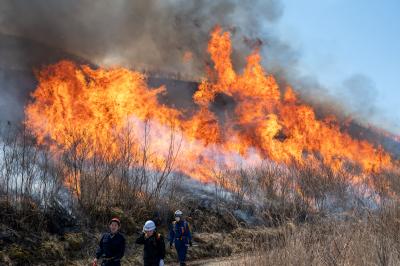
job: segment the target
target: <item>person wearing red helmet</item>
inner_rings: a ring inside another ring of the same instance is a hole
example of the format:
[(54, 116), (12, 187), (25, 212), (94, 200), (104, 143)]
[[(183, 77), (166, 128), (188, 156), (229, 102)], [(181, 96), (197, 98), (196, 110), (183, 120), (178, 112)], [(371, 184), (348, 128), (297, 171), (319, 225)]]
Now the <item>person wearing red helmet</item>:
[(103, 235), (99, 243), (99, 246), (96, 252), (96, 256), (93, 261), (93, 265), (97, 265), (98, 259), (102, 258), (102, 266), (121, 266), (121, 260), (124, 255), (125, 249), (125, 239), (123, 235), (119, 232), (121, 225), (121, 221), (117, 218), (111, 218), (109, 225), (110, 232), (103, 234)]

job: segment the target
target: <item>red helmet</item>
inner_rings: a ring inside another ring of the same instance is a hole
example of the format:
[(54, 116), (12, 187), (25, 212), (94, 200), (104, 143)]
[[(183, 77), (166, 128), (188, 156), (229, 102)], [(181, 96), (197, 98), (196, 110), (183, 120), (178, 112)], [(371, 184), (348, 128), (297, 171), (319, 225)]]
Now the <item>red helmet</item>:
[(116, 218), (113, 218), (111, 219), (109, 224), (113, 223), (111, 222), (116, 222), (118, 225), (119, 227), (121, 224), (121, 223), (119, 219), (115, 217)]

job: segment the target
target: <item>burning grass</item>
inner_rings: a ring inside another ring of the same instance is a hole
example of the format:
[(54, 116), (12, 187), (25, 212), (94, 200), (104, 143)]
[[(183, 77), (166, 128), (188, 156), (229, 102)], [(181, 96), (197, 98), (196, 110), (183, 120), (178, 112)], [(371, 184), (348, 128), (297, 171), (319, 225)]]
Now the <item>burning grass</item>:
[[(230, 57), (232, 50), (229, 33), (217, 28), (212, 32), (208, 50), (214, 65), (193, 96), (193, 110), (181, 110), (161, 103), (159, 96), (166, 91), (162, 88), (148, 88), (144, 74), (122, 68), (96, 69), (65, 61), (44, 68), (38, 74), (39, 85), (26, 109), (26, 120), (21, 129), (11, 130), (11, 125), (5, 125), (0, 150), (0, 195), (5, 203), (1, 210), (15, 220), (2, 215), (0, 223), (26, 232), (31, 220), (35, 225), (34, 230), (57, 233), (59, 237), (40, 236), (34, 246), (19, 239), (0, 251), (2, 256), (7, 252), (20, 261), (33, 264), (43, 258), (24, 258), (33, 252), (39, 251), (50, 260), (68, 261), (89, 254), (95, 245), (97, 232), (113, 216), (119, 216), (123, 221), (125, 232), (133, 239), (141, 224), (158, 212), (165, 231), (173, 209), (183, 209), (197, 234), (199, 249), (191, 254), (192, 258), (229, 255), (241, 252), (265, 251), (265, 255), (255, 255), (249, 260), (270, 261), (279, 264), (359, 264), (372, 261), (385, 265), (398, 262), (397, 220), (399, 211), (396, 205), (386, 206), (387, 201), (397, 202), (400, 189), (398, 163), (386, 151), (364, 140), (352, 138), (334, 117), (318, 119), (312, 107), (302, 102), (291, 88), (280, 88), (274, 77), (266, 72), (260, 63), (261, 59), (256, 51), (248, 57), (246, 66), (242, 73), (234, 71)], [(73, 224), (79, 232), (64, 232), (67, 225), (56, 228), (61, 222), (51, 223), (49, 217), (58, 217), (61, 209), (68, 218), (80, 214), (80, 224)], [(126, 260), (135, 264), (138, 258), (135, 250), (128, 251)], [(364, 262), (360, 257), (368, 244), (374, 246)], [(79, 234), (79, 243), (71, 242), (71, 233)], [(89, 235), (80, 235), (79, 230), (93, 230)], [(87, 246), (78, 251), (84, 242)]]
[[(215, 182), (214, 173), (221, 168), (234, 168), (239, 164), (250, 166), (260, 163), (265, 158), (288, 165), (295, 163), (299, 164), (311, 160), (320, 161), (334, 170), (339, 171), (350, 165), (361, 168), (356, 180), (363, 181), (363, 175), (395, 168), (397, 163), (387, 152), (367, 141), (353, 138), (334, 116), (318, 119), (314, 109), (301, 101), (291, 87), (279, 87), (274, 76), (270, 74), (262, 67), (260, 54), (256, 50), (247, 59), (247, 64), (242, 73), (234, 71), (231, 59), (232, 47), (229, 33), (217, 27), (211, 34), (208, 50), (214, 65), (208, 72), (208, 77), (201, 82), (193, 96), (193, 110), (183, 110), (162, 104), (158, 97), (165, 92), (165, 87), (149, 88), (143, 74), (123, 68), (103, 69), (93, 69), (87, 66), (81, 66), (69, 61), (63, 61), (42, 69), (38, 74), (39, 85), (33, 94), (33, 100), (26, 108), (26, 124), (41, 145), (49, 145), (56, 153), (76, 149), (77, 155), (90, 160), (97, 152), (108, 160), (119, 159), (122, 145), (133, 157), (149, 143), (147, 137), (151, 137), (151, 144), (156, 152), (146, 166), (158, 171), (167, 156), (173, 159), (175, 169), (187, 175), (205, 182)], [(128, 135), (129, 147), (120, 144), (120, 137)], [(77, 142), (92, 143), (90, 148), (76, 146)], [(149, 129), (150, 124), (152, 129), (150, 134), (141, 134)], [(170, 152), (173, 145), (175, 153)], [(78, 175), (71, 179), (80, 179)], [(135, 165), (140, 165), (141, 158)]]
[[(1, 165), (2, 169), (13, 169), (1, 177), (3, 201), (1, 222), (8, 231), (13, 233), (0, 251), (4, 264), (11, 260), (32, 265), (45, 261), (84, 265), (88, 260), (77, 259), (92, 253), (96, 245), (98, 230), (102, 230), (110, 217), (119, 216), (122, 220), (128, 239), (133, 239), (145, 220), (153, 217), (153, 212), (158, 211), (163, 224), (160, 229), (165, 233), (174, 209), (179, 208), (184, 210), (195, 232), (195, 241), (199, 245), (188, 254), (193, 260), (218, 256), (230, 256), (244, 252), (254, 253), (262, 249), (263, 255), (250, 255), (248, 264), (261, 263), (306, 264), (311, 258), (315, 265), (326, 263), (349, 264), (362, 264), (354, 259), (366, 251), (367, 243), (373, 243), (373, 254), (368, 254), (369, 260), (396, 263), (398, 258), (393, 255), (398, 228), (399, 208), (396, 204), (388, 205), (389, 201), (397, 202), (397, 184), (399, 176), (394, 171), (367, 177), (364, 183), (352, 183), (349, 171), (337, 172), (319, 163), (298, 164), (288, 167), (267, 161), (257, 167), (220, 170), (214, 173), (215, 183), (203, 184), (173, 172), (167, 175), (157, 190), (157, 172), (128, 166), (124, 160), (110, 162), (94, 155), (91, 160), (80, 160), (71, 150), (57, 157), (59, 161), (42, 165), (40, 160), (24, 164), (19, 160), (12, 161), (14, 152), (5, 153)], [(42, 180), (41, 187), (52, 187), (46, 182), (60, 180), (54, 173), (79, 173), (78, 191), (48, 190), (49, 194), (38, 194), (31, 190), (24, 189), (20, 174), (33, 165), (41, 165), (41, 174), (46, 173), (47, 178)], [(57, 236), (45, 232), (53, 230), (51, 220), (67, 225), (66, 220), (57, 218), (68, 207), (66, 217), (79, 214), (79, 224), (72, 224), (73, 232), (65, 231), (66, 226), (55, 232)], [(22, 158), (31, 159), (32, 149), (20, 149), (21, 143), (28, 145), (29, 141), (22, 142), (6, 142), (6, 149), (18, 151)], [(132, 248), (127, 251), (126, 263), (137, 263), (141, 260), (138, 248)], [(54, 202), (61, 201), (72, 205), (60, 205), (60, 210), (52, 209)], [(175, 261), (173, 253), (169, 252), (168, 261)], [(10, 182), (8, 188), (6, 180), (16, 180), (20, 182)], [(227, 189), (227, 181), (234, 185)], [(18, 140), (19, 134), (13, 134)], [(33, 244), (25, 239), (32, 239)], [(349, 242), (346, 247), (341, 244)], [(41, 149), (34, 145), (34, 149)]]

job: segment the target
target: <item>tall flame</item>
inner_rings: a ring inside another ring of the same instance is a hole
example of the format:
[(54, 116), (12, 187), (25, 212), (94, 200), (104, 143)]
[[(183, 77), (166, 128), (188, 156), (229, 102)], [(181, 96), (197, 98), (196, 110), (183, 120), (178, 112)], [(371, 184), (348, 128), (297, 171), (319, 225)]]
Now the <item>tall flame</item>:
[[(136, 139), (140, 139), (144, 121), (151, 121), (155, 129), (154, 143), (160, 157), (167, 152), (170, 141), (165, 131), (173, 127), (182, 137), (181, 147), (176, 165), (177, 170), (204, 181), (211, 181), (213, 177), (212, 170), (220, 164), (232, 168), (239, 162), (251, 163), (266, 158), (281, 163), (291, 164), (294, 160), (300, 163), (308, 159), (319, 159), (336, 170), (349, 162), (360, 166), (364, 172), (377, 171), (386, 168), (392, 168), (394, 163), (389, 154), (379, 147), (375, 147), (367, 141), (354, 139), (347, 133), (342, 131), (336, 119), (331, 117), (324, 120), (318, 120), (312, 107), (301, 102), (291, 87), (279, 88), (275, 78), (262, 67), (260, 54), (255, 50), (247, 59), (247, 65), (241, 74), (234, 70), (231, 59), (232, 47), (229, 33), (217, 27), (211, 34), (208, 50), (215, 67), (209, 71), (208, 78), (202, 81), (193, 97), (194, 113), (190, 117), (182, 111), (165, 105), (158, 100), (158, 96), (165, 92), (165, 87), (149, 88), (146, 83), (146, 77), (141, 73), (122, 68), (104, 69), (93, 69), (87, 66), (79, 66), (69, 61), (62, 61), (40, 71), (38, 76), (39, 84), (32, 96), (34, 101), (26, 107), (26, 124), (35, 134), (40, 143), (51, 143), (57, 149), (70, 149), (72, 134), (79, 134), (80, 138), (92, 141), (100, 151), (111, 155), (118, 153), (117, 140), (118, 136), (130, 121), (138, 121), (132, 124)], [(234, 108), (217, 113), (211, 108), (218, 95), (224, 95), (233, 101)]]

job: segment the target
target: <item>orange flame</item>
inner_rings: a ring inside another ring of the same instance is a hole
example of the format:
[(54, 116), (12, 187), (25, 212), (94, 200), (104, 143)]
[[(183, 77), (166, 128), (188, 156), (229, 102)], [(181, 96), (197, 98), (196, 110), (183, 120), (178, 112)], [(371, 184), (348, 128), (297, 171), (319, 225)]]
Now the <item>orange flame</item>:
[[(233, 68), (231, 59), (232, 47), (229, 33), (217, 27), (211, 34), (208, 50), (214, 63), (214, 68), (209, 74), (209, 78), (202, 81), (193, 97), (194, 105), (198, 110), (190, 117), (184, 116), (183, 111), (161, 104), (157, 97), (165, 92), (165, 88), (149, 88), (146, 83), (146, 78), (143, 74), (122, 68), (106, 69), (92, 69), (87, 66), (79, 66), (69, 61), (61, 61), (42, 70), (38, 76), (39, 84), (32, 96), (34, 101), (26, 107), (26, 124), (35, 134), (40, 143), (53, 143), (57, 149), (70, 149), (72, 132), (78, 132), (80, 138), (92, 141), (101, 151), (112, 155), (118, 153), (117, 136), (133, 118), (133, 131), (136, 139), (141, 140), (139, 132), (143, 131), (143, 121), (152, 121), (154, 146), (157, 151), (158, 160), (162, 160), (162, 155), (166, 153), (170, 144), (169, 135), (164, 132), (173, 127), (181, 137), (179, 157), (176, 166), (177, 170), (203, 181), (213, 181), (213, 171), (221, 165), (228, 167), (234, 167), (239, 163), (251, 164), (267, 158), (280, 163), (290, 164), (294, 160), (300, 163), (306, 159), (319, 158), (334, 169), (339, 169), (347, 162), (359, 165), (365, 172), (376, 171), (386, 168), (392, 168), (394, 163), (389, 154), (379, 147), (375, 147), (366, 141), (353, 139), (349, 134), (341, 130), (335, 118), (318, 120), (312, 107), (301, 102), (291, 88), (280, 89), (274, 77), (266, 72), (260, 63), (261, 57), (257, 51), (248, 56), (247, 65), (242, 73), (237, 73)], [(221, 115), (213, 111), (211, 107), (219, 93), (233, 99), (234, 106), (233, 110), (223, 110)], [(224, 122), (219, 121), (222, 115)]]

